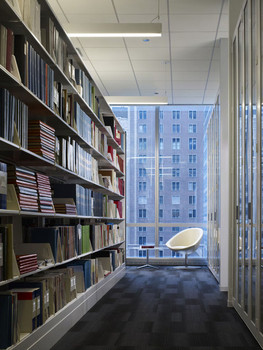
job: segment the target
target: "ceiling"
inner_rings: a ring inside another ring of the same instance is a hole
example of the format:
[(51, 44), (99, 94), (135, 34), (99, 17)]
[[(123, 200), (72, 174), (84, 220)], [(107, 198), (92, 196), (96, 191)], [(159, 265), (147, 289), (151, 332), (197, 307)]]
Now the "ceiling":
[(228, 37), (228, 0), (73, 0), (49, 0), (50, 4), (64, 29), (68, 32), (74, 31), (74, 26), (88, 23), (162, 23), (162, 38), (151, 38), (147, 43), (140, 38), (72, 38), (75, 47), (79, 49), (90, 73), (98, 87), (105, 96), (167, 96), (169, 104), (210, 104), (215, 102), (219, 86), (219, 39)]

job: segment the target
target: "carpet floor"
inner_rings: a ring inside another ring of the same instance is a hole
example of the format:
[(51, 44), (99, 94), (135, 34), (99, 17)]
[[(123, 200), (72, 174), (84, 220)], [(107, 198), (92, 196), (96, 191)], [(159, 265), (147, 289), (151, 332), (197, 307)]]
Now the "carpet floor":
[(51, 350), (187, 350), (256, 350), (261, 348), (249, 331), (234, 309), (227, 307), (227, 293), (220, 292), (217, 283), (212, 275), (206, 267), (195, 270), (178, 270), (165, 266), (157, 270), (149, 269), (138, 269), (134, 267), (127, 267), (125, 276), (54, 346)]

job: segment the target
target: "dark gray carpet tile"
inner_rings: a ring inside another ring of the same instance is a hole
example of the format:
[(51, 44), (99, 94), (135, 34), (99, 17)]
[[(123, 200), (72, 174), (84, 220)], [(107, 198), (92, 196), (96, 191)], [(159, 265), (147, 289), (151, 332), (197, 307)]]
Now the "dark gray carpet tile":
[(261, 349), (247, 328), (234, 309), (227, 307), (227, 294), (219, 291), (218, 284), (206, 267), (196, 270), (177, 270), (170, 267), (161, 267), (157, 270), (147, 269), (139, 270), (135, 267), (128, 267), (126, 275), (51, 349), (54, 350), (66, 349), (71, 350), (219, 350), (256, 350)]

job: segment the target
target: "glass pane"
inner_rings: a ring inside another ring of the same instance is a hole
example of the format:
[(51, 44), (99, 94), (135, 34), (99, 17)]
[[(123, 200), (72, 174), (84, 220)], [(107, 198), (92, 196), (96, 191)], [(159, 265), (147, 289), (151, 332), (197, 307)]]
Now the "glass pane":
[[(207, 114), (210, 108), (206, 106), (168, 106), (160, 108), (160, 117), (159, 121), (162, 126), (159, 138), (163, 138), (163, 144), (160, 143), (159, 152), (159, 218), (160, 226), (162, 223), (171, 224), (178, 223), (179, 228), (181, 223), (185, 227), (189, 224), (203, 224), (205, 218), (206, 223), (206, 215), (203, 214), (207, 207), (204, 187), (204, 170), (204, 150), (205, 152), (204, 137), (206, 126), (205, 122)], [(164, 242), (168, 241), (175, 233), (170, 228), (164, 230)], [(201, 253), (206, 257), (206, 250)]]
[(239, 232), (238, 247), (239, 252), (238, 257), (238, 301), (241, 305), (242, 280), (242, 272), (243, 268), (242, 264), (243, 262), (242, 258), (243, 250), (243, 226), (242, 228), (243, 221), (242, 202), (243, 186), (242, 188), (243, 182), (243, 178), (242, 174), (243, 164), (242, 166), (243, 160), (243, 120), (242, 116), (243, 88), (243, 56), (243, 26), (241, 22), (238, 32), (239, 36), (238, 45), (238, 53), (239, 65), (238, 69), (239, 83), (239, 99), (238, 104), (239, 102), (238, 137), (239, 143), (238, 147), (239, 161), (239, 167), (238, 165), (239, 173), (239, 187), (238, 191), (239, 195), (239, 227), (238, 234)]
[[(124, 106), (120, 107), (113, 107), (114, 112), (126, 132), (126, 219), (127, 223), (142, 224), (155, 223), (155, 107), (149, 106)], [(127, 232), (127, 258), (131, 253), (129, 247), (128, 242), (133, 241), (138, 237), (129, 237), (129, 232), (135, 233), (129, 229)], [(152, 231), (147, 230), (147, 234), (152, 234)], [(152, 237), (147, 238), (147, 244)]]
[[(136, 258), (140, 257), (142, 258), (146, 257), (146, 250), (140, 249), (141, 244), (142, 245), (154, 245), (155, 241), (155, 231), (154, 227), (136, 226), (138, 227), (127, 227), (126, 230), (126, 256), (130, 258)], [(154, 256), (154, 251), (150, 251), (149, 257)]]
[(245, 84), (244, 88), (245, 88), (244, 94), (245, 98), (245, 119), (244, 134), (245, 145), (244, 143), (245, 151), (245, 158), (244, 162), (245, 172), (245, 220), (244, 243), (244, 308), (247, 313), (248, 311), (248, 297), (249, 275), (249, 265), (250, 263), (248, 246), (249, 244), (250, 229), (249, 222), (250, 224), (249, 209), (249, 203), (251, 203), (251, 164), (250, 160), (251, 146), (251, 115), (249, 105), (249, 81), (250, 77), (249, 66), (249, 52), (250, 48), (249, 31), (249, 27), (248, 6), (246, 6), (244, 15), (245, 35)]
[(252, 273), (251, 292), (252, 314), (252, 319), (255, 323), (255, 313), (256, 287), (256, 261), (257, 257), (256, 244), (256, 236), (257, 214), (257, 152), (256, 148), (257, 146), (257, 129), (256, 106), (256, 90), (256, 46), (257, 48), (256, 41), (255, 17), (256, 19), (255, 10), (255, 3), (253, 0), (252, 5), (252, 44), (252, 82), (252, 119), (253, 117), (252, 126), (252, 162), (253, 170), (252, 189), (253, 193), (252, 198), (252, 210), (253, 208), (252, 217), (252, 254), (251, 252), (252, 260)]
[[(261, 248), (259, 252), (260, 256), (260, 274), (261, 278), (260, 285), (260, 320), (261, 322), (260, 327), (261, 333), (263, 330), (263, 259), (263, 253), (262, 249), (263, 245), (263, 188), (262, 184), (263, 178), (263, 105), (261, 105), (261, 171), (261, 224), (261, 228), (260, 232), (261, 232), (260, 246)], [(263, 51), (263, 22), (262, 24), (263, 16), (263, 1), (261, 1), (261, 61), (262, 63)], [(261, 69), (261, 100), (262, 102), (263, 94), (263, 88), (262, 84), (263, 80), (263, 69)]]

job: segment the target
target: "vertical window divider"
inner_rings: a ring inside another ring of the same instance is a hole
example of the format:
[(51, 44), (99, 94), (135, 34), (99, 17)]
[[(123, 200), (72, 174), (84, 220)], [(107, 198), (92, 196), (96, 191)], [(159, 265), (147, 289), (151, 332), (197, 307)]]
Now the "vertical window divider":
[[(159, 180), (159, 129), (159, 117), (160, 107), (156, 107), (155, 110), (155, 246), (158, 247), (159, 245)], [(158, 250), (155, 250), (155, 257), (159, 256), (158, 255)]]

